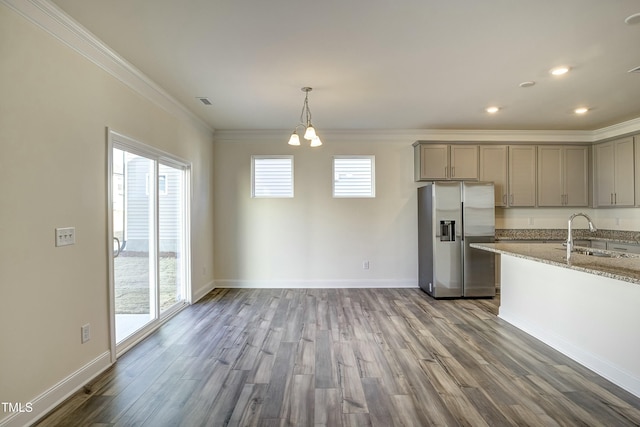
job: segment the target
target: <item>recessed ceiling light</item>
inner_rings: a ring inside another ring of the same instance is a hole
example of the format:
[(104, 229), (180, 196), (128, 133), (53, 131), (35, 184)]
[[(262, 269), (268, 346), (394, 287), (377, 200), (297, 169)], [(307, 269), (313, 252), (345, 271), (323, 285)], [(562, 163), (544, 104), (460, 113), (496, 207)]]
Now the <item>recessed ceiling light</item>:
[(562, 66), (551, 69), (550, 72), (551, 74), (557, 76), (565, 74), (569, 71), (569, 67), (565, 66)]
[(625, 19), (625, 23), (628, 25), (634, 25), (640, 23), (640, 13), (636, 13), (629, 16)]
[(577, 108), (573, 111), (577, 114), (584, 114), (588, 112), (589, 110), (588, 108), (584, 107), (579, 107), (581, 108)]
[(485, 112), (492, 114), (497, 113), (499, 111), (499, 107), (493, 106), (486, 108)]
[(535, 82), (533, 81), (526, 81), (519, 84), (519, 87), (525, 88), (530, 87), (535, 85)]

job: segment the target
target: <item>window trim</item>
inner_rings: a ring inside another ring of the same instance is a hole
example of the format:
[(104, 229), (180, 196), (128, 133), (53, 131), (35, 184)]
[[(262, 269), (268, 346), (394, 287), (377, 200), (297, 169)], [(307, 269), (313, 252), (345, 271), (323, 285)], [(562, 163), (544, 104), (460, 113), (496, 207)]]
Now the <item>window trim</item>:
[[(295, 183), (294, 164), (294, 155), (251, 155), (251, 198), (263, 199), (267, 199), (271, 198), (274, 199), (282, 198), (286, 199), (290, 198), (294, 198)], [(255, 179), (256, 177), (255, 166), (256, 160), (262, 160), (264, 159), (283, 159), (290, 160), (290, 166), (291, 182), (290, 184), (291, 190), (290, 194), (284, 195), (256, 195), (256, 183)]]
[[(376, 198), (375, 167), (375, 155), (334, 155), (332, 159), (332, 197), (340, 199), (353, 198), (359, 199), (362, 198)], [(371, 189), (370, 194), (338, 195), (336, 193), (336, 159), (367, 159), (371, 161), (370, 175), (371, 181)]]

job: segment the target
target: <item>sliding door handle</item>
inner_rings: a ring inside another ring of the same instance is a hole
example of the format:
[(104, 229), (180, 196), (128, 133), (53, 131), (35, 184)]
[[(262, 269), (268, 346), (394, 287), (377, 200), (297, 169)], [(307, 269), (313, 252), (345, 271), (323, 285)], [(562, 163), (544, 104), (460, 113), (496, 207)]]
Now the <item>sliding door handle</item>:
[(117, 237), (113, 237), (114, 240), (116, 244), (117, 248), (113, 256), (115, 258), (117, 258), (119, 255), (121, 251), (121, 247), (119, 239)]

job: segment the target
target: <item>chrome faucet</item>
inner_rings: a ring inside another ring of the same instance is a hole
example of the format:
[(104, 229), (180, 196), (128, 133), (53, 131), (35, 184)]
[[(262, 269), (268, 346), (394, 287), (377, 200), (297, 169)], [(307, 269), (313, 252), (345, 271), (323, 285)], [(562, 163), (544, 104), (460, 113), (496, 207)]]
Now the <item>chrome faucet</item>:
[(597, 231), (590, 217), (583, 213), (576, 213), (571, 215), (568, 221), (568, 235), (566, 244), (567, 250), (567, 254), (566, 259), (569, 263), (573, 248), (572, 229), (572, 222), (575, 217), (582, 216), (588, 220), (589, 230), (593, 232)]

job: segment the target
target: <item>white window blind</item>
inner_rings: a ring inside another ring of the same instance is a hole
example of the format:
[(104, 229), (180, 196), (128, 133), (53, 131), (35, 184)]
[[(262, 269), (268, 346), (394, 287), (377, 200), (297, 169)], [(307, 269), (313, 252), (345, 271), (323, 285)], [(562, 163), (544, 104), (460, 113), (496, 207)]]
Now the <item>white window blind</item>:
[(335, 156), (333, 160), (333, 197), (353, 198), (364, 197), (375, 197), (375, 160), (374, 156)]
[(257, 198), (289, 198), (293, 197), (293, 156), (252, 156), (252, 197)]

